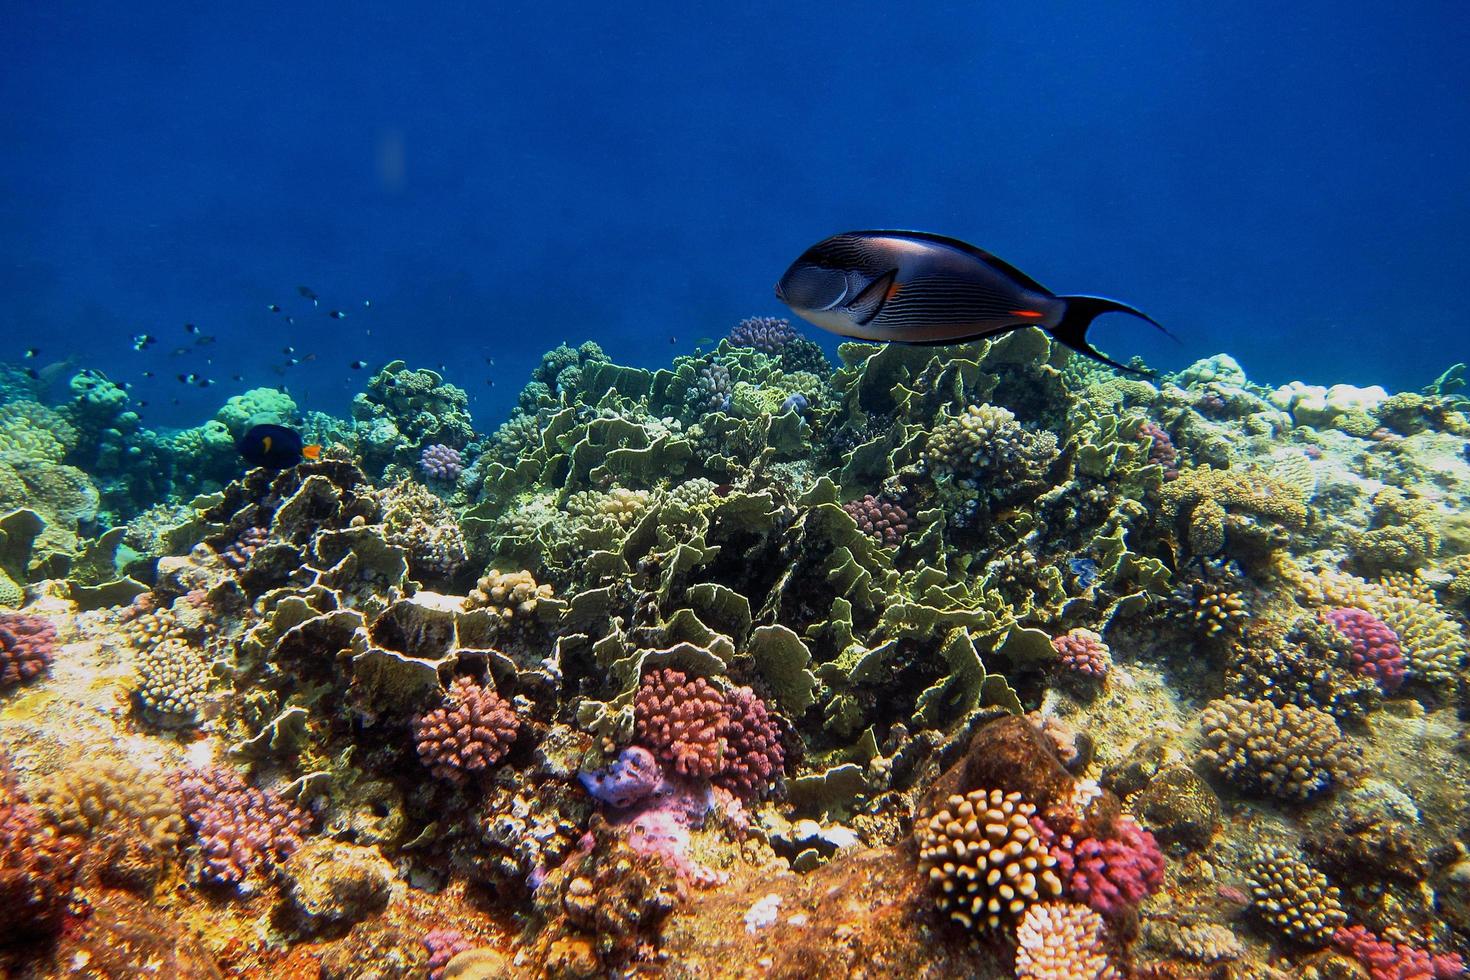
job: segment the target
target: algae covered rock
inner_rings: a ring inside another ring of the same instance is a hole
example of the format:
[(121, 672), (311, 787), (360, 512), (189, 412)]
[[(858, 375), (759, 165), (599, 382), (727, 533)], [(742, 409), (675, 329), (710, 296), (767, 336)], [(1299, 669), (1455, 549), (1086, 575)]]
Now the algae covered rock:
[(313, 838), (298, 849), (279, 867), (291, 906), (306, 932), (319, 932), (332, 927), (350, 925), (377, 913), (387, 905), (395, 875), (392, 866), (375, 848)]

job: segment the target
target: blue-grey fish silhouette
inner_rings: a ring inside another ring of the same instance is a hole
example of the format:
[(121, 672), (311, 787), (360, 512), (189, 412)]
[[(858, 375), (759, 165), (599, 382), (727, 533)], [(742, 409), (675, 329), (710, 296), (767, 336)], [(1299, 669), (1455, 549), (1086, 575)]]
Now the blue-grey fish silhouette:
[(1173, 338), (1161, 324), (1132, 306), (1103, 297), (1055, 294), (1007, 262), (975, 246), (940, 235), (908, 231), (856, 231), (836, 235), (814, 245), (792, 264), (775, 287), (776, 296), (806, 321), (844, 337), (870, 341), (933, 345), (958, 344), (1028, 326), (1040, 327), (1068, 347), (1128, 373), (1145, 374), (1104, 356), (1087, 342), (1085, 334), (1095, 317), (1118, 311), (1140, 317)]

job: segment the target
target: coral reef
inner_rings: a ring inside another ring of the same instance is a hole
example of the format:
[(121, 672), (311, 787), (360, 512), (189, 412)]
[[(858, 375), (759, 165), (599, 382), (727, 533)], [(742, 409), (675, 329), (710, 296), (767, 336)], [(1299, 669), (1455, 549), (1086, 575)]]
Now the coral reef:
[(13, 785), (7, 772), (0, 771), (0, 947), (53, 936), (60, 928), (75, 881), (76, 848), (44, 824), (32, 807)]
[(308, 815), (273, 792), (249, 786), (235, 769), (221, 767), (182, 770), (170, 778), (184, 815), (200, 848), (200, 875), (207, 881), (243, 887), (254, 870), (286, 860), (300, 845), (311, 821)]
[(469, 777), (483, 772), (501, 760), (517, 737), (521, 724), (513, 707), (498, 695), (492, 686), (483, 686), (471, 677), (461, 676), (454, 679), (445, 697), (444, 705), (416, 718), (412, 724), (417, 755), (436, 777), (455, 783), (462, 783)]
[(1245, 876), (1249, 884), (1252, 909), (1269, 929), (1290, 941), (1314, 947), (1325, 946), (1346, 920), (1338, 889), (1330, 885), (1326, 878), (1291, 851), (1277, 847), (1257, 847), (1252, 852), (1245, 868)]
[(26, 682), (45, 671), (54, 658), (57, 646), (57, 632), (53, 623), (44, 617), (17, 613), (0, 613), (0, 690)]

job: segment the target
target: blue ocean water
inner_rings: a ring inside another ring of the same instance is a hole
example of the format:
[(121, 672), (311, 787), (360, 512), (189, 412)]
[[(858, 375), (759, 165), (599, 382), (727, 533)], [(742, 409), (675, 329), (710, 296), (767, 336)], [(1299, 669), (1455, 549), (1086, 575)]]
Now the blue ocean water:
[[(494, 427), (542, 351), (562, 340), (596, 339), (620, 362), (656, 366), (750, 314), (784, 314), (770, 288), (786, 264), (810, 242), (848, 227), (916, 227), (965, 238), (996, 252), (1058, 291), (1114, 295), (1149, 311), (1183, 338), (1177, 347), (1132, 320), (1105, 323), (1096, 336), (1108, 351), (1172, 368), (1225, 349), (1256, 379), (1418, 386), (1470, 352), (1462, 324), (1470, 299), (1470, 99), (1470, 19), (1459, 4), (1372, 5), (1313, 1), (1296, 4), (671, 4), (302, 4), (290, 8), (172, 3), (9, 5), (0, 44), (0, 284), (5, 360), (37, 345), (42, 362), (68, 357), (134, 384), (150, 424), (197, 424), (236, 389), (284, 383), (304, 406), (339, 412), (367, 377), (351, 361), (439, 366), (471, 393), (481, 426)], [(208, 390), (175, 381), (190, 371), (218, 382)], [(128, 339), (145, 331), (160, 342), (139, 354)], [(186, 321), (217, 341), (196, 347)], [(296, 294), (302, 284), (321, 295), (319, 307)]]

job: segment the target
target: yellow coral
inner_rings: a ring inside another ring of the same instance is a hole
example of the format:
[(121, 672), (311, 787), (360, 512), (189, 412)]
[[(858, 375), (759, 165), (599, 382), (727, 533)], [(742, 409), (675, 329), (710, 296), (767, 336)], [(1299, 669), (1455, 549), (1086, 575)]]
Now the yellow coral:
[(1393, 487), (1386, 487), (1378, 492), (1373, 499), (1373, 514), (1367, 527), (1352, 536), (1350, 546), (1360, 562), (1375, 568), (1411, 568), (1425, 564), (1437, 551), (1440, 543), (1438, 517), (1432, 506), (1427, 502)]
[(477, 587), (466, 598), (464, 604), (466, 609), (488, 608), (495, 612), (503, 622), (508, 623), (516, 619), (525, 620), (533, 617), (540, 600), (549, 599), (553, 596), (552, 586), (545, 584), (538, 584), (529, 571), (519, 571), (507, 573), (491, 570), (478, 580)]
[(1252, 527), (1253, 519), (1263, 519), (1288, 528), (1299, 528), (1305, 525), (1307, 512), (1301, 489), (1258, 470), (1228, 470), (1195, 468), (1181, 471), (1179, 478), (1164, 485), (1159, 497), (1171, 520), (1187, 520), (1187, 537), (1191, 551), (1196, 554), (1216, 554), (1226, 546), (1228, 535), (1237, 534), (1260, 538), (1260, 530)]

